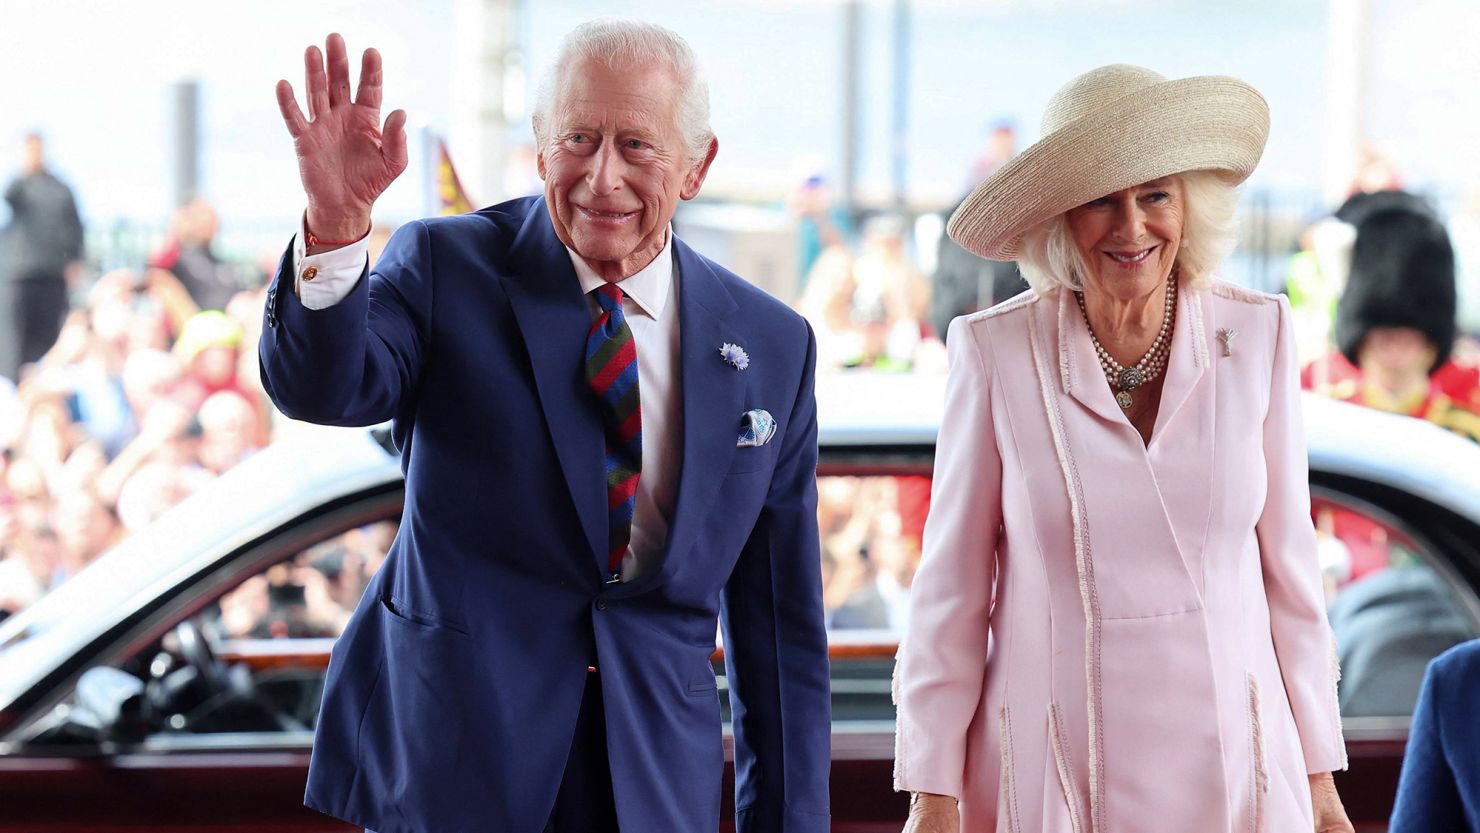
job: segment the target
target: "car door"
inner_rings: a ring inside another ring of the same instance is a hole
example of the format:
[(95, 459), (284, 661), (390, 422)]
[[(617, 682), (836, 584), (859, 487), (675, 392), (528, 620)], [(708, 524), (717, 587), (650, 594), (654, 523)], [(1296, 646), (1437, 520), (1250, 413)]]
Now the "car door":
[[(210, 571), (169, 589), (154, 619), (131, 626), (140, 636), (95, 657), (60, 702), (19, 732), (23, 739), (0, 758), (0, 831), (291, 831), (321, 833), (359, 829), (303, 807), (302, 799), (314, 725), (331, 647), (392, 539), (402, 503), (399, 488), (365, 493), (331, 507), (305, 505), (295, 522), (272, 531), (246, 548), (225, 554)], [(116, 704), (131, 692), (136, 694), (121, 711)]]

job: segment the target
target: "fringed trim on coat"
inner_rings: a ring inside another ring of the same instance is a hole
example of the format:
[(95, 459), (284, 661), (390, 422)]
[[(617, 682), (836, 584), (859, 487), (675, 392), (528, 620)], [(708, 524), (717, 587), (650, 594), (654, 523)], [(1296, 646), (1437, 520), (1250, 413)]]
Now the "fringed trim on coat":
[[(897, 792), (905, 791), (902, 785), (902, 774), (904, 767), (904, 749), (906, 744), (901, 740), (902, 732), (896, 730), (895, 741), (895, 758), (893, 770), (893, 790)], [(901, 688), (900, 662), (903, 654), (905, 640), (901, 639), (895, 657), (895, 665), (891, 680), (891, 700), (897, 712), (901, 702), (900, 692)]]
[(999, 794), (998, 810), (1000, 815), (1006, 817), (1006, 833), (1022, 833), (1018, 810), (1015, 789), (1015, 772), (1010, 719), (1008, 708), (1004, 706), (999, 709), (1000, 755)]
[(1341, 678), (1341, 668), (1334, 633), (1330, 632), (1328, 627), (1328, 641), (1330, 648), (1330, 694), (1332, 705), (1330, 710), (1333, 736), (1341, 750), (1339, 770), (1344, 771), (1349, 768), (1349, 764), (1340, 715), (1338, 685)]
[[(1105, 773), (1103, 755), (1104, 742), (1101, 661), (1101, 616), (1094, 576), (1087, 517), (1085, 513), (1082, 482), (1067, 445), (1062, 415), (1052, 385), (1048, 359), (1045, 353), (1040, 321), (1035, 316), (1030, 323), (1031, 346), (1050, 429), (1065, 482), (1072, 518), (1078, 583), (1086, 620), (1086, 665), (1089, 739), (1089, 782), (1091, 802), (1091, 831), (1107, 830), (1103, 794)], [(1066, 388), (1070, 372), (1067, 358), (1071, 353), (1066, 344), (1066, 328), (1060, 316), (1059, 366)]]
[(1276, 296), (1238, 286), (1222, 280), (1214, 280), (1210, 286), (1211, 293), (1223, 298), (1254, 305), (1264, 304), (1274, 300)]
[(1253, 774), (1253, 782), (1250, 794), (1251, 833), (1262, 833), (1264, 829), (1264, 817), (1265, 797), (1269, 789), (1269, 780), (1262, 727), (1262, 723), (1259, 690), (1257, 678), (1252, 674), (1247, 674), (1250, 735), (1250, 746)]
[(1048, 707), (1048, 721), (1057, 771), (1069, 812), (1072, 833), (1084, 833), (1077, 791), (1073, 787), (1072, 775), (1068, 760), (1068, 751), (1057, 703), (1051, 702)]

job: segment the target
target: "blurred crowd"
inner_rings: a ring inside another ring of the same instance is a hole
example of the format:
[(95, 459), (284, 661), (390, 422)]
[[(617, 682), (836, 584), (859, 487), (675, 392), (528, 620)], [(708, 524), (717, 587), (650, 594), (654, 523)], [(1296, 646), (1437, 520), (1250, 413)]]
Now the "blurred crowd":
[[(209, 205), (199, 200), (178, 210), (166, 241), (145, 265), (84, 278), (80, 225), (71, 193), (47, 170), (41, 137), (27, 137), (23, 169), (6, 191), (13, 217), (0, 240), (0, 286), (7, 286), (11, 323), (1, 335), (11, 364), (0, 370), (0, 617), (21, 609), (80, 570), (123, 536), (142, 526), (268, 443), (269, 409), (257, 378), (255, 349), (263, 300), (263, 275), (221, 262), (212, 249), (217, 217)], [(62, 304), (50, 303), (49, 293), (16, 284), (45, 284), (58, 291)]]
[[(165, 236), (139, 266), (90, 276), (76, 203), (69, 188), (50, 172), (41, 136), (29, 136), (18, 172), (5, 189), (12, 217), (0, 237), (0, 309), (8, 316), (0, 333), (0, 618), (21, 609), (72, 575), (129, 532), (138, 529), (268, 443), (276, 420), (258, 381), (256, 350), (267, 276), (277, 252), (249, 266), (220, 257), (217, 213), (200, 199), (178, 209)], [(1307, 389), (1426, 420), (1480, 442), (1480, 347), (1457, 327), (1456, 258), (1443, 220), (1430, 202), (1405, 191), (1391, 165), (1375, 154), (1366, 158), (1345, 204), (1313, 221), (1285, 270)], [(945, 373), (944, 331), (953, 317), (990, 306), (1027, 289), (1014, 264), (984, 262), (941, 234), (951, 209), (921, 218), (844, 210), (821, 173), (805, 176), (785, 205), (795, 232), (799, 276), (793, 301), (818, 333), (820, 371)], [(838, 477), (818, 484), (825, 598), (832, 627), (893, 629), (901, 624), (930, 497), (928, 477)], [(234, 636), (333, 633), (385, 551), (391, 533), (382, 530), (309, 554), (222, 599), (223, 628)], [(1323, 558), (1342, 585), (1387, 562), (1386, 531), (1331, 509), (1316, 518), (1326, 541)], [(1017, 152), (1013, 125), (991, 124), (961, 195)], [(376, 227), (372, 258), (390, 231)]]

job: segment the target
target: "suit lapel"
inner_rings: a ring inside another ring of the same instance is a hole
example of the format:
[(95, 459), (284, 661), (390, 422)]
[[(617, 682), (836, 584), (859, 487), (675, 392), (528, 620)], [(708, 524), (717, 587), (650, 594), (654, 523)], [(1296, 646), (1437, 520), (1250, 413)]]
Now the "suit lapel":
[(566, 250), (555, 235), (543, 200), (536, 199), (510, 249), (516, 272), (504, 283), (529, 355), (548, 430), (598, 570), (605, 571), (607, 528), (603, 427), (582, 372), (586, 339), (593, 319)]
[(677, 493), (662, 565), (636, 578), (624, 592), (638, 592), (660, 574), (668, 572), (693, 543), (729, 467), (740, 430), (746, 390), (744, 373), (723, 362), (719, 348), (726, 341), (744, 346), (743, 336), (734, 330), (728, 318), (737, 305), (707, 263), (682, 241), (674, 239), (673, 250), (679, 272), (680, 358), (683, 445)]

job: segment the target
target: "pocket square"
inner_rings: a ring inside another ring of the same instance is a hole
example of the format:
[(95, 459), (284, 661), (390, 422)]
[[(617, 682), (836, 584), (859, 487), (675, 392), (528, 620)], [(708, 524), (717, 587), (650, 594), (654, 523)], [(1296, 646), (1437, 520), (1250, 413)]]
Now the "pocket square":
[(746, 412), (743, 416), (742, 430), (737, 442), (737, 447), (756, 447), (763, 446), (772, 439), (777, 429), (776, 421), (769, 412), (763, 409), (755, 409)]

